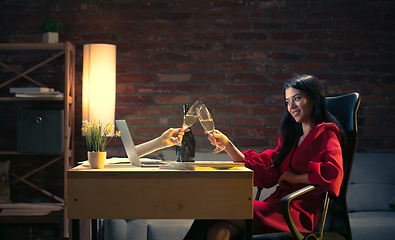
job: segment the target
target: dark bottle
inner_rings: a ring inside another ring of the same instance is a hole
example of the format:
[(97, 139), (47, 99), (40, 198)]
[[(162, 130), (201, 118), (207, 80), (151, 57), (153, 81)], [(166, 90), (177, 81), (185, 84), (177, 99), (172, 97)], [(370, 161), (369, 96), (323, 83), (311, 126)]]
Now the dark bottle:
[[(190, 128), (189, 127), (190, 131), (189, 132), (185, 132), (181, 144), (181, 146), (176, 146), (176, 156), (177, 162), (194, 162), (195, 160), (195, 140), (192, 132)], [(184, 120), (187, 112), (188, 112), (189, 108), (188, 104), (184, 104), (183, 107), (183, 116)]]

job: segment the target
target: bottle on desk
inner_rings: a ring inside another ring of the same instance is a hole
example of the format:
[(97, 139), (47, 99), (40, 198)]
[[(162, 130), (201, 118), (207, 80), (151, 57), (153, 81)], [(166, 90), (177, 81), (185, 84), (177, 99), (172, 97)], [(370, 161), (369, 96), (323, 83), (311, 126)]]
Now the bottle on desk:
[[(184, 135), (180, 146), (176, 146), (176, 158), (177, 162), (194, 162), (195, 160), (195, 140), (192, 132), (190, 128), (189, 129), (190, 131), (184, 133)], [(183, 117), (185, 118), (187, 111), (188, 113), (189, 108), (188, 104), (184, 104), (183, 107)]]

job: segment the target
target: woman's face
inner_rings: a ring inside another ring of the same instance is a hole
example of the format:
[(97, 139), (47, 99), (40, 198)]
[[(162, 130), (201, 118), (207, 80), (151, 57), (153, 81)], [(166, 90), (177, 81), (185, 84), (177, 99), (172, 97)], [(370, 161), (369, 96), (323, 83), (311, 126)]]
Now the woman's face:
[(292, 115), (296, 122), (298, 122), (304, 124), (310, 124), (311, 117), (314, 107), (314, 102), (308, 97), (306, 93), (297, 89), (290, 87), (286, 89), (285, 94), (285, 99), (288, 112)]

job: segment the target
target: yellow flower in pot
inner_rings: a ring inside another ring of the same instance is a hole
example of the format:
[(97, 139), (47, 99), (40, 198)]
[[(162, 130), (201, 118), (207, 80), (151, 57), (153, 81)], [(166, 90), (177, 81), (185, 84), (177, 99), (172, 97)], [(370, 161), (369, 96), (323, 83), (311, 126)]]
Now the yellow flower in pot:
[[(106, 155), (105, 149), (108, 144), (113, 137), (113, 136), (108, 136), (114, 131), (114, 127), (109, 121), (105, 126), (99, 121), (93, 120), (93, 122), (89, 122), (86, 120), (82, 122), (83, 124), (82, 130), (85, 134), (88, 151), (88, 160), (91, 168), (103, 168), (105, 163)], [(120, 131), (116, 131), (114, 136), (118, 137), (120, 136)]]

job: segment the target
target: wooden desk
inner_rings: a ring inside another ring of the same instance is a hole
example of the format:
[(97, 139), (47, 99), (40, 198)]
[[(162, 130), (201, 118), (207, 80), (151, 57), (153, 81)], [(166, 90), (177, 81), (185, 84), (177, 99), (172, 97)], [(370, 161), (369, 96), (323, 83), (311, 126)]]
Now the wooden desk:
[[(68, 219), (246, 219), (247, 239), (252, 239), (253, 197), (253, 172), (246, 168), (236, 168), (224, 170), (218, 170), (211, 168), (197, 168), (193, 170), (179, 170), (152, 168), (140, 168), (126, 164), (106, 165), (104, 169), (92, 169), (80, 165), (67, 172), (68, 191), (67, 195)], [(73, 229), (73, 240), (79, 238), (79, 233)]]

